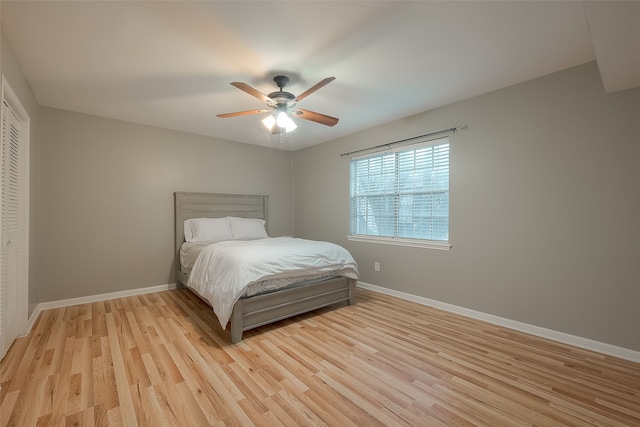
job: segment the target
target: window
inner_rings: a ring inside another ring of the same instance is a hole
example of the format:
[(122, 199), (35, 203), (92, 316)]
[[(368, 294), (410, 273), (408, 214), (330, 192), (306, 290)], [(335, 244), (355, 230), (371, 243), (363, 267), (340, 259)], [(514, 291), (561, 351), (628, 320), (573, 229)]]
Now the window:
[(350, 240), (360, 240), (418, 246), (448, 248), (449, 228), (449, 138), (442, 138), (437, 140), (398, 148), (392, 150), (350, 159)]

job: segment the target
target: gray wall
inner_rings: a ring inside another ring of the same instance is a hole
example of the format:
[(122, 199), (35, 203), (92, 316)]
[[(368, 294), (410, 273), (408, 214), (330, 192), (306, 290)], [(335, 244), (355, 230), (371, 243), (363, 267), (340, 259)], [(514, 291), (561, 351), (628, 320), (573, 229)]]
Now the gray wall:
[(40, 148), (41, 135), (40, 130), (40, 107), (23, 72), (14, 51), (3, 31), (0, 27), (0, 73), (4, 75), (12, 89), (29, 115), (30, 121), (30, 198), (29, 202), (30, 214), (29, 226), (30, 230), (29, 247), (29, 290), (28, 294), (29, 314), (31, 314), (39, 302), (40, 277), (39, 264), (40, 257), (39, 220), (40, 180), (39, 176)]
[[(348, 247), (360, 265), (362, 281), (403, 292), (635, 350), (640, 350), (640, 308), (640, 126), (640, 89), (604, 94), (596, 63), (590, 63), (418, 115), (294, 153), (296, 234), (301, 237), (330, 240)], [(451, 136), (450, 252), (347, 241), (349, 206), (349, 160), (338, 155), (343, 152), (368, 147), (458, 125), (468, 124), (468, 130)], [(373, 261), (381, 262), (381, 272), (373, 272)]]
[(48, 301), (174, 283), (174, 226), (173, 193), (177, 191), (197, 191), (269, 195), (269, 232), (273, 236), (293, 233), (293, 207), (292, 156), (290, 152), (236, 143), (49, 108), (42, 108), (42, 130), (46, 137), (42, 144), (41, 178), (42, 248), (41, 276), (46, 278), (46, 286), (41, 290), (40, 301)]

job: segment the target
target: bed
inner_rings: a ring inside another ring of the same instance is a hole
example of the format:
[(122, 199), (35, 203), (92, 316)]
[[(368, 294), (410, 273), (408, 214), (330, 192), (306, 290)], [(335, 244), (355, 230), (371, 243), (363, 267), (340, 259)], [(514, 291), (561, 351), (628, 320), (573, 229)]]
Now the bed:
[[(341, 270), (322, 273), (318, 271), (314, 275), (274, 287), (269, 285), (264, 289), (258, 287), (244, 293), (232, 304), (228, 321), (232, 343), (240, 343), (244, 331), (330, 305), (345, 302), (351, 305), (355, 303), (355, 288), (357, 281), (357, 264), (354, 269), (350, 265)], [(197, 278), (203, 277), (202, 271), (196, 263), (207, 257), (214, 258), (220, 246), (236, 244), (232, 242), (225, 242), (208, 245), (187, 242), (185, 238), (186, 221), (192, 222), (202, 218), (209, 218), (216, 221), (226, 218), (234, 218), (239, 222), (244, 219), (243, 225), (252, 221), (262, 221), (266, 231), (268, 224), (268, 195), (249, 195), (210, 193), (175, 192), (175, 249), (176, 281), (178, 286), (187, 287), (203, 299), (216, 310), (212, 297), (195, 284)], [(284, 245), (295, 239), (289, 238), (271, 238), (267, 240)], [(226, 322), (217, 315), (224, 329)], [(236, 250), (243, 252), (250, 249), (242, 247)], [(325, 242), (316, 242), (328, 246), (333, 244)], [(250, 243), (238, 242), (239, 246)], [(347, 253), (344, 249), (334, 245)], [(191, 252), (195, 247), (196, 252)]]

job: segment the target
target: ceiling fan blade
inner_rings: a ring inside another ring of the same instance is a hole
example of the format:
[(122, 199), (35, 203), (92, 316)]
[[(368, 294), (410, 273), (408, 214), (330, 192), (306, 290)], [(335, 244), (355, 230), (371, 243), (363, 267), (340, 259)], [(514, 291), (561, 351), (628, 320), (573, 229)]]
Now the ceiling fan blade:
[(340, 119), (319, 113), (308, 110), (302, 109), (297, 109), (294, 114), (295, 116), (303, 119), (313, 121), (325, 125), (329, 126), (333, 126), (337, 124)]
[(263, 101), (264, 102), (268, 102), (272, 100), (266, 95), (256, 89), (245, 83), (239, 82), (232, 82), (231, 85)]
[(236, 112), (231, 113), (217, 114), (217, 117), (221, 118), (225, 118), (241, 116), (255, 114), (263, 113), (265, 112), (269, 112), (272, 110), (266, 109), (257, 109), (255, 110), (251, 110)]
[(299, 101), (316, 91), (334, 80), (335, 80), (335, 77), (329, 77), (324, 79), (304, 92), (299, 95), (295, 98), (295, 101)]

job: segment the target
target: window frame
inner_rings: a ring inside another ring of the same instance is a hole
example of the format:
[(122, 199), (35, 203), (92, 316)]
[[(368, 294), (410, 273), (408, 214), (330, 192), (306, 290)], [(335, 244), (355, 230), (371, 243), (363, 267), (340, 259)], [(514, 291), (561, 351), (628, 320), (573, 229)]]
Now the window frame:
[[(441, 250), (451, 250), (450, 237), (450, 204), (447, 213), (447, 240), (437, 240), (417, 238), (397, 237), (398, 231), (395, 231), (396, 236), (382, 236), (362, 234), (354, 234), (352, 229), (353, 219), (353, 196), (352, 192), (353, 178), (351, 170), (353, 160), (363, 159), (393, 153), (398, 153), (416, 150), (422, 148), (448, 144), (449, 146), (448, 161), (447, 160), (448, 185), (446, 191), (450, 200), (451, 189), (450, 180), (450, 172), (451, 146), (449, 136), (443, 137), (418, 140), (412, 143), (384, 150), (374, 151), (352, 157), (349, 164), (349, 233), (346, 238), (350, 241), (361, 242), (410, 247), (427, 248)], [(397, 223), (397, 212), (396, 212), (394, 216)], [(399, 195), (397, 188), (395, 194)], [(397, 172), (397, 162), (396, 164), (396, 174)]]

